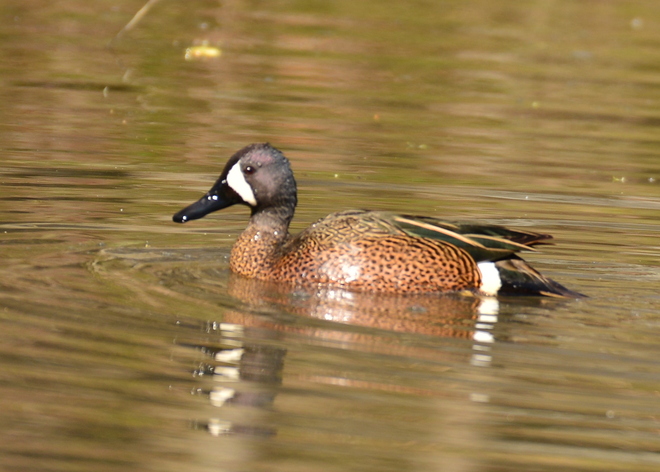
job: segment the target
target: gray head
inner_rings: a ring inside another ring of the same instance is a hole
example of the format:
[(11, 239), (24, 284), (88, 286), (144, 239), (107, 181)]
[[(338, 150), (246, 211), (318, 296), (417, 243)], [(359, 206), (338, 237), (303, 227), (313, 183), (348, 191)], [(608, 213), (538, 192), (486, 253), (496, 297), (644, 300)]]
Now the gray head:
[(278, 150), (267, 143), (259, 143), (250, 145), (240, 150), (229, 159), (221, 175), (212, 187), (201, 199), (173, 215), (173, 221), (181, 223), (200, 218), (212, 212), (237, 204), (244, 204), (250, 207), (253, 216), (262, 213), (270, 213), (288, 224), (292, 217), (297, 203), (297, 186), (287, 158)]

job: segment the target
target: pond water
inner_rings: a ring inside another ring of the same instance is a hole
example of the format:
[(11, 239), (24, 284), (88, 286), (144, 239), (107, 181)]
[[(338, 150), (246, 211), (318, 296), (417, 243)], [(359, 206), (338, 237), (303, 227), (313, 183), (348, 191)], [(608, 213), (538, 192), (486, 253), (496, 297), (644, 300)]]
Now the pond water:
[[(613, 2), (364, 2), (230, 1), (156, 2), (137, 23), (112, 40), (145, 3), (138, 0), (37, 2), (2, 2), (1, 80), (0, 309), (0, 466), (3, 470), (372, 471), (558, 471), (655, 471), (660, 469), (660, 132), (660, 5), (657, 1)], [(227, 263), (229, 248), (248, 220), (245, 208), (231, 209), (181, 227), (170, 216), (205, 192), (237, 148), (267, 140), (288, 154), (297, 177), (300, 201), (293, 227), (295, 232), (334, 210), (364, 208), (487, 222), (554, 234), (557, 244), (526, 257), (540, 271), (590, 297), (581, 301), (502, 297), (497, 313), (480, 311), (476, 300), (454, 297), (386, 297), (325, 290), (295, 292), (230, 276)]]

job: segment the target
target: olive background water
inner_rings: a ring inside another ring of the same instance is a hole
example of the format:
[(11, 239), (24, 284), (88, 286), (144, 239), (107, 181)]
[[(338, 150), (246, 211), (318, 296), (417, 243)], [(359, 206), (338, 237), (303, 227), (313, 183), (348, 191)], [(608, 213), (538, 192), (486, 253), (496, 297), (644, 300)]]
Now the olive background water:
[[(223, 1), (157, 2), (135, 27), (114, 38), (144, 3), (132, 0), (106, 2), (7, 0), (0, 5), (0, 399), (0, 466), (1, 470), (376, 471), (556, 471), (656, 471), (660, 466), (660, 295), (660, 4), (655, 1), (610, 2), (416, 1), (411, 2)], [(231, 278), (227, 268), (228, 250), (248, 219), (246, 207), (228, 210), (182, 226), (171, 223), (171, 215), (206, 192), (231, 154), (248, 143), (269, 140), (290, 158), (300, 187), (294, 231), (335, 210), (365, 208), (489, 222), (554, 234), (557, 244), (525, 257), (544, 273), (590, 296), (584, 300), (500, 299), (499, 315), (477, 316), (474, 301), (441, 296), (404, 299), (329, 291), (290, 291)], [(185, 60), (187, 47), (217, 48), (221, 55)]]

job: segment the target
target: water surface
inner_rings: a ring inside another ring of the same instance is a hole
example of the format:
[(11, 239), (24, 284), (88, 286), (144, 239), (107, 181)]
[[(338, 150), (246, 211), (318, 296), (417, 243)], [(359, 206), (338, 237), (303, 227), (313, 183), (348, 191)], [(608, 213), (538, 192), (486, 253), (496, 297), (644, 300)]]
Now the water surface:
[[(524, 6), (516, 2), (350, 3), (159, 2), (131, 31), (107, 45), (144, 3), (128, 0), (106, 5), (71, 0), (54, 4), (2, 3), (1, 120), (0, 269), (0, 396), (0, 462), (4, 470), (297, 470), (378, 471), (423, 470), (654, 471), (660, 468), (658, 331), (660, 327), (659, 118), (660, 8), (652, 1), (592, 5), (565, 1)], [(300, 202), (293, 228), (296, 232), (332, 211), (357, 207), (489, 222), (554, 234), (558, 244), (526, 257), (541, 271), (591, 298), (578, 301), (501, 298), (497, 315), (483, 311), (480, 300), (457, 297), (373, 297), (338, 291), (291, 290), (232, 278), (227, 267), (228, 251), (247, 220), (246, 208), (235, 208), (183, 226), (171, 223), (171, 215), (208, 189), (233, 151), (255, 141), (269, 141), (286, 152), (297, 175)], [(186, 48), (204, 43), (221, 50), (220, 57), (185, 61)]]

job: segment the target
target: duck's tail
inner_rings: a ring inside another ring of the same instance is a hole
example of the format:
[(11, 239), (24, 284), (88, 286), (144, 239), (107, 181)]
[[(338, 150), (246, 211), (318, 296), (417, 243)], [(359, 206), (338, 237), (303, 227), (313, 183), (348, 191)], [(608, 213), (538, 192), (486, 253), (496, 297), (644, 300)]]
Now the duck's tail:
[(513, 255), (509, 257), (495, 262), (495, 266), (498, 270), (501, 282), (501, 286), (498, 291), (498, 295), (540, 295), (552, 297), (569, 298), (586, 298), (586, 295), (580, 293), (569, 289), (551, 279), (544, 276), (534, 269), (518, 256)]

